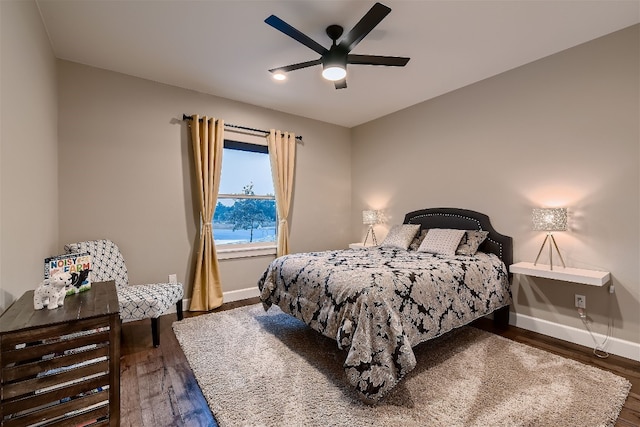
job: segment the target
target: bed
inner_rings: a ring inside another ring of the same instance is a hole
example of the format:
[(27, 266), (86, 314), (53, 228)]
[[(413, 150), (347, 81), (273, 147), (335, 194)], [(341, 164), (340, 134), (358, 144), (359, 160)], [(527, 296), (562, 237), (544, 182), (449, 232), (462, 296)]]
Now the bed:
[[(453, 229), (486, 232), (486, 237), (474, 255), (442, 255), (393, 247), (379, 247), (291, 254), (276, 258), (267, 268), (258, 283), (261, 301), (267, 311), (274, 303), (283, 311), (303, 321), (313, 329), (334, 340), (347, 354), (344, 364), (347, 379), (365, 401), (374, 402), (385, 396), (416, 364), (413, 347), (494, 312), (495, 322), (505, 326), (508, 321), (508, 308), (511, 301), (510, 277), (506, 267), (512, 263), (512, 238), (496, 232), (486, 215), (475, 211), (453, 208), (430, 208), (407, 213), (402, 224), (417, 224), (420, 230), (416, 236), (431, 229)], [(416, 229), (416, 225), (403, 228)]]

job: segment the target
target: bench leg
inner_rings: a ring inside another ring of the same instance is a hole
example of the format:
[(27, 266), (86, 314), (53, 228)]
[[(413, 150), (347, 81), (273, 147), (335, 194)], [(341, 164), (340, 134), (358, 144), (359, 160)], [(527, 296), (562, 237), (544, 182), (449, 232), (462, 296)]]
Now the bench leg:
[(183, 302), (181, 298), (176, 304), (176, 306), (177, 316), (178, 320), (183, 320)]
[(153, 346), (158, 348), (159, 344), (159, 333), (158, 322), (158, 318), (151, 318), (152, 337), (153, 341)]

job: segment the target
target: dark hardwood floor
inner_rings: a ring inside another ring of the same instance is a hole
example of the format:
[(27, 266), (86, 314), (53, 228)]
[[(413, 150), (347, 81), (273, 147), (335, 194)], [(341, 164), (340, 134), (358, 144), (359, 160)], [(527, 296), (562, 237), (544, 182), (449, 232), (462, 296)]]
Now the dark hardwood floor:
[[(160, 345), (157, 349), (152, 346), (150, 320), (122, 324), (121, 363), (121, 425), (127, 427), (150, 427), (217, 426), (213, 417), (171, 328), (176, 318), (174, 314), (160, 317)], [(607, 370), (626, 378), (632, 383), (631, 391), (616, 423), (617, 427), (640, 426), (640, 363), (613, 355), (601, 360), (594, 356), (591, 349), (511, 326), (506, 330), (495, 330), (492, 320), (482, 319), (473, 325), (517, 341), (572, 359)], [(257, 298), (222, 305), (217, 312), (259, 302)], [(203, 314), (185, 312), (185, 317)]]

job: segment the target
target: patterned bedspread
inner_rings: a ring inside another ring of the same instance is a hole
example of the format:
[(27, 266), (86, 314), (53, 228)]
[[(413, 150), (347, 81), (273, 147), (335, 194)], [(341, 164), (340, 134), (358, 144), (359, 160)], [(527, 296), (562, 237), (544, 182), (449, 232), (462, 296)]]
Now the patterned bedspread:
[(258, 282), (265, 310), (275, 303), (285, 312), (298, 318), (320, 333), (337, 341), (338, 347), (347, 351), (344, 367), (349, 382), (369, 400), (378, 400), (395, 386), (416, 364), (412, 347), (472, 321), (510, 303), (511, 297), (506, 267), (496, 255), (478, 252), (475, 256), (445, 257), (426, 253), (385, 248), (376, 248), (365, 250), (327, 251), (286, 255), (273, 261)]

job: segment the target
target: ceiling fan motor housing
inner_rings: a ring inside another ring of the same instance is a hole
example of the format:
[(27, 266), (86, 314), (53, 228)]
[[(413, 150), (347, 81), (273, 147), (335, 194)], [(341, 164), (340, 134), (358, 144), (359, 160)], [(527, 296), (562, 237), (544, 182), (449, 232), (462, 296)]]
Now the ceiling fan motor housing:
[(347, 58), (348, 52), (338, 46), (333, 45), (330, 49), (328, 53), (322, 57), (323, 67), (334, 66), (341, 66), (346, 69), (347, 62)]
[(326, 32), (330, 39), (333, 40), (333, 44), (335, 45), (338, 38), (339, 39), (343, 33), (343, 27), (338, 25), (331, 25), (326, 28)]

